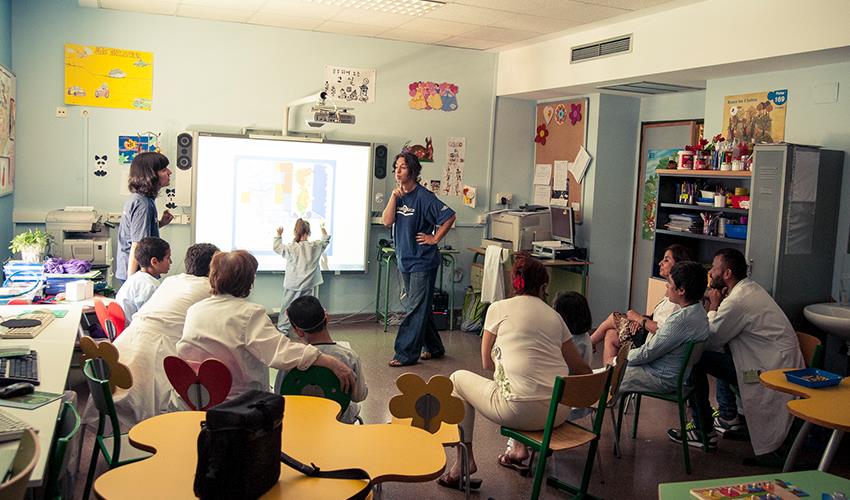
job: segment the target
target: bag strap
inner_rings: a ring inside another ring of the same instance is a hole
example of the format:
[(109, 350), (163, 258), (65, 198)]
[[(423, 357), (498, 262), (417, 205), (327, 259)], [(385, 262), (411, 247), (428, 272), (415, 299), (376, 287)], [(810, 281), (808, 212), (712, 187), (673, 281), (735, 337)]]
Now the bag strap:
[(373, 481), (365, 470), (357, 468), (352, 468), (323, 471), (313, 463), (309, 465), (305, 464), (282, 452), (281, 453), (281, 461), (286, 465), (309, 477), (313, 477), (333, 479), (357, 479), (361, 480), (365, 479), (369, 481), (362, 489), (347, 499), (349, 500), (365, 500), (373, 485)]

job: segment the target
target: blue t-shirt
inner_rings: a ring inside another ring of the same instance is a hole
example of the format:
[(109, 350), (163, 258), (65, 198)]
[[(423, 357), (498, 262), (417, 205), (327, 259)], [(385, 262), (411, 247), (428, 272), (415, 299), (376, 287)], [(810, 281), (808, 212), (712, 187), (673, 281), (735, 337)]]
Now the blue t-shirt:
[(159, 237), (160, 233), (156, 207), (153, 199), (138, 193), (132, 193), (124, 206), (118, 232), (118, 247), (115, 262), (115, 277), (122, 280), (126, 280), (131, 244), (139, 241), (145, 237)]
[(397, 199), (395, 221), (393, 228), (393, 235), (398, 266), (401, 272), (424, 272), (438, 268), (440, 264), (440, 257), (436, 245), (419, 244), (416, 240), (417, 233), (434, 234), (437, 226), (441, 225), (454, 215), (454, 211), (442, 202), (431, 192), (418, 184), (414, 190)]

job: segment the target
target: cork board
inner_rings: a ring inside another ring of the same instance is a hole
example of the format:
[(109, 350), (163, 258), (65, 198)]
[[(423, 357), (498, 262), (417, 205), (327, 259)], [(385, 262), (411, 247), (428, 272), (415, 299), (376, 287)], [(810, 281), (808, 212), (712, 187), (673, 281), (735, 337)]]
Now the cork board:
[[(541, 140), (536, 140), (535, 149), (535, 164), (548, 164), (553, 165), (554, 161), (567, 160), (571, 162), (575, 159), (581, 147), (585, 145), (588, 104), (587, 98), (560, 101), (543, 103), (538, 104), (536, 110), (535, 137), (540, 137), (539, 128), (544, 125), (547, 132), (544, 145)], [(576, 223), (580, 223), (582, 219), (582, 186), (569, 172), (567, 198), (570, 205), (579, 208), (574, 211)]]

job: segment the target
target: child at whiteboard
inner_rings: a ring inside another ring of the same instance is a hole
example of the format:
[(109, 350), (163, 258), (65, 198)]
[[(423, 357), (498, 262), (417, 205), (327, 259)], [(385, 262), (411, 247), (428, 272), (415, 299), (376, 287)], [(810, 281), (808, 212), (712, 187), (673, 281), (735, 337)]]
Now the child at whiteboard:
[(321, 228), (322, 238), (314, 241), (308, 241), (311, 233), (309, 222), (299, 218), (294, 225), (294, 242), (284, 245), (282, 241), (283, 227), (277, 227), (277, 235), (273, 241), (274, 252), (282, 255), (286, 260), (285, 276), (284, 277), (282, 302), (277, 325), (278, 330), (289, 336), (290, 322), (285, 312), (291, 303), (299, 297), (308, 295), (313, 296), (318, 296), (318, 286), (324, 282), (321, 274), (320, 263), (323, 253), (330, 241), (330, 236), (322, 223)]

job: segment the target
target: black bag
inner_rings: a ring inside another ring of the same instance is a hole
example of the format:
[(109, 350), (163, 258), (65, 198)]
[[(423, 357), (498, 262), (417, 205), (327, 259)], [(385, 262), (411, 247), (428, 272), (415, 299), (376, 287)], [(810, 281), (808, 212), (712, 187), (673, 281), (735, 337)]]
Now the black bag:
[(372, 482), (367, 472), (361, 469), (347, 469), (323, 471), (313, 464), (307, 465), (281, 452), (282, 423), (284, 408), (284, 397), (264, 391), (253, 390), (208, 410), (198, 438), (198, 458), (194, 484), (194, 494), (202, 499), (258, 498), (278, 482), (281, 462), (310, 477), (369, 480), (362, 489), (350, 498), (358, 500), (366, 498), (372, 486)]
[(194, 484), (194, 494), (203, 499), (258, 498), (278, 482), (280, 471), (281, 436), (284, 402), (283, 397), (268, 392), (253, 390), (208, 410), (198, 438), (198, 458)]

